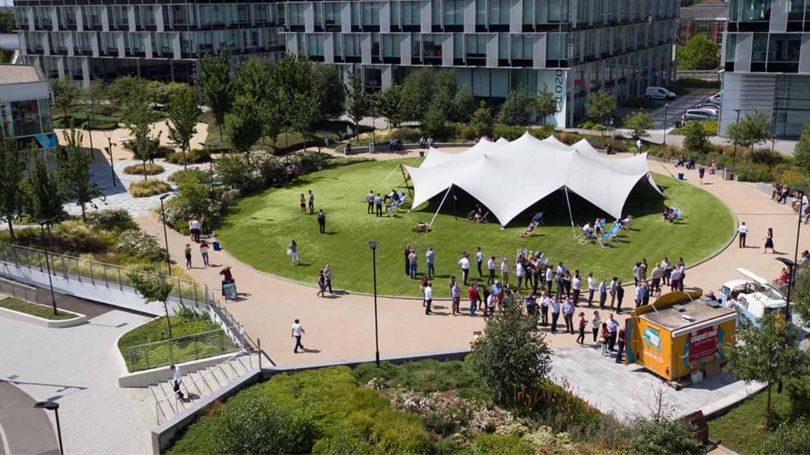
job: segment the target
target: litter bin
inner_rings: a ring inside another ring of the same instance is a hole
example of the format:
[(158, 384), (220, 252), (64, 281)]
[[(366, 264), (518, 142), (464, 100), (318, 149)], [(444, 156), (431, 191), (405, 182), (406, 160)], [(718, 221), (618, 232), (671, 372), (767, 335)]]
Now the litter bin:
[(683, 180), (681, 181), (685, 180), (685, 176), (684, 173), (679, 173), (677, 174), (678, 180)]
[(734, 180), (734, 172), (728, 169), (725, 169), (724, 172), (724, 180), (731, 181), (729, 180)]
[(221, 246), (220, 242), (216, 241), (215, 240), (212, 244), (214, 251), (219, 251), (221, 250)]
[(419, 156), (422, 157), (426, 156), (425, 155), (425, 152), (420, 150), (419, 152)]

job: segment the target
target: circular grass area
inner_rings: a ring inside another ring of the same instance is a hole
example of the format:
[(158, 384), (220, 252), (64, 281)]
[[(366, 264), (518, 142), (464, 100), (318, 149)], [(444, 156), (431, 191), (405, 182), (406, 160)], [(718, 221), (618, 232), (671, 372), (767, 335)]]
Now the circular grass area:
[(160, 174), (166, 171), (162, 166), (155, 164), (149, 163), (144, 164), (136, 164), (130, 165), (124, 168), (123, 173), (130, 175), (144, 175), (151, 176)]
[[(436, 297), (447, 297), (446, 282), (450, 275), (462, 275), (457, 263), (463, 250), (470, 252), (473, 263), (470, 277), (477, 277), (473, 253), (479, 244), (486, 256), (508, 257), (513, 279), (515, 254), (519, 248), (542, 251), (552, 262), (564, 261), (571, 269), (579, 269), (585, 277), (591, 271), (596, 278), (618, 276), (625, 280), (631, 279), (633, 265), (644, 257), (651, 263), (667, 256), (672, 260), (682, 256), (688, 265), (705, 258), (721, 248), (733, 235), (736, 227), (733, 216), (721, 201), (709, 193), (691, 185), (660, 174), (655, 175), (656, 182), (665, 189), (666, 201), (646, 185), (638, 185), (628, 201), (624, 211), (634, 216), (631, 230), (625, 230), (604, 248), (596, 243), (581, 245), (574, 239), (564, 195), (560, 192), (545, 199), (519, 216), (503, 230), (491, 215), (488, 224), (470, 223), (464, 216), (475, 201), (461, 191), (457, 191), (457, 205), (454, 212), (452, 197), (448, 197), (429, 233), (416, 233), (411, 229), (419, 222), (430, 222), (441, 200), (440, 196), (410, 212), (401, 208), (396, 217), (368, 215), (364, 196), (370, 189), (384, 194), (394, 188), (405, 191), (399, 164), (411, 164), (411, 159), (357, 163), (305, 175), (297, 182), (284, 188), (272, 189), (244, 198), (232, 210), (217, 234), (224, 247), (240, 260), (258, 269), (315, 285), (318, 270), (328, 263), (333, 267), (335, 288), (369, 293), (373, 289), (371, 252), (366, 242), (373, 239), (378, 242), (377, 261), (378, 293), (386, 295), (419, 295), (419, 280), (412, 280), (405, 275), (403, 246), (410, 243), (417, 248), (419, 274), (426, 272), (425, 251), (431, 246), (436, 252)], [(319, 234), (316, 214), (300, 214), (299, 196), (311, 189), (315, 197), (315, 210), (323, 209), (327, 215), (326, 234)], [(578, 226), (604, 214), (585, 201), (571, 194), (571, 209)], [(545, 210), (545, 223), (528, 238), (519, 237), (534, 211)], [(674, 224), (663, 221), (661, 214), (665, 203), (683, 209), (684, 217)], [(293, 238), (299, 244), (300, 264), (293, 267), (285, 249)]]

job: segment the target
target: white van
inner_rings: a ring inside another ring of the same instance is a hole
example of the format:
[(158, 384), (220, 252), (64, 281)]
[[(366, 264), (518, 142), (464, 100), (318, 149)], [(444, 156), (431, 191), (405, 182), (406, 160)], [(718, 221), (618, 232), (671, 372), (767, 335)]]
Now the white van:
[(661, 99), (665, 100), (674, 99), (676, 96), (676, 94), (663, 87), (650, 86), (646, 88), (645, 97), (647, 99)]
[(720, 104), (722, 101), (722, 90), (707, 98), (706, 102), (711, 103)]

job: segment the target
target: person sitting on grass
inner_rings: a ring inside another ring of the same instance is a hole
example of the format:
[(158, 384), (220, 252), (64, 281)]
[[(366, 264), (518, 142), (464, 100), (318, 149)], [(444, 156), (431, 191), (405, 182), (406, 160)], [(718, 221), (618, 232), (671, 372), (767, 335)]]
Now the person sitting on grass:
[(590, 223), (586, 223), (582, 228), (582, 233), (586, 238), (590, 238), (592, 237), (594, 233), (594, 229), (591, 227)]
[(527, 227), (527, 228), (522, 231), (520, 235), (523, 238), (528, 237), (539, 224), (537, 223), (536, 223), (533, 219)]

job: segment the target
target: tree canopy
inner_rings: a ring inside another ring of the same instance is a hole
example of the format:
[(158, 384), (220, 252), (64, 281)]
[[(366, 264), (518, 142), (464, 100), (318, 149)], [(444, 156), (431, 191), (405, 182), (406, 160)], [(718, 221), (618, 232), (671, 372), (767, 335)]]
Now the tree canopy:
[(100, 196), (102, 193), (99, 187), (92, 181), (90, 169), (91, 161), (89, 154), (84, 151), (82, 147), (83, 132), (75, 129), (68, 129), (63, 134), (66, 145), (64, 152), (57, 155), (60, 161), (59, 172), (63, 194), (68, 198), (75, 199), (81, 210), (82, 220), (86, 222), (86, 205), (91, 202), (93, 198)]
[(169, 102), (167, 127), (168, 125), (168, 139), (176, 146), (180, 148), (183, 154), (183, 163), (185, 169), (186, 167), (186, 152), (192, 148), (190, 142), (196, 131), (196, 125), (202, 113), (201, 109), (197, 106), (197, 99), (196, 95), (191, 87), (185, 86), (172, 94)]
[(653, 128), (654, 124), (652, 116), (648, 113), (644, 112), (636, 112), (628, 116), (624, 121), (624, 127), (631, 130), (633, 138), (637, 139), (648, 136), (648, 130)]
[(614, 95), (605, 91), (601, 90), (589, 95), (586, 109), (588, 117), (595, 123), (605, 126), (608, 124), (608, 120), (614, 115), (616, 108), (616, 99)]
[(771, 119), (765, 112), (758, 110), (748, 114), (741, 120), (737, 123), (730, 124), (727, 129), (727, 135), (728, 139), (737, 144), (750, 147), (752, 151), (757, 144), (767, 141), (773, 137)]
[(685, 45), (679, 48), (677, 53), (678, 65), (678, 69), (685, 70), (710, 70), (717, 69), (720, 63), (719, 54), (719, 49), (716, 43), (704, 34), (698, 33), (688, 40)]
[(534, 108), (532, 95), (523, 88), (519, 88), (510, 91), (507, 96), (502, 106), (498, 117), (500, 122), (512, 126), (524, 126), (529, 124), (531, 120), (531, 116)]
[(11, 238), (15, 238), (13, 226), (13, 219), (20, 209), (23, 192), (23, 179), (25, 167), (25, 162), (21, 153), (13, 141), (0, 138), (0, 215), (6, 220)]
[(216, 123), (220, 128), (220, 134), (225, 122), (225, 115), (230, 109), (234, 96), (234, 84), (231, 73), (230, 60), (227, 54), (221, 52), (215, 55), (202, 59), (199, 64), (199, 70), (197, 78), (197, 84), (214, 116)]

